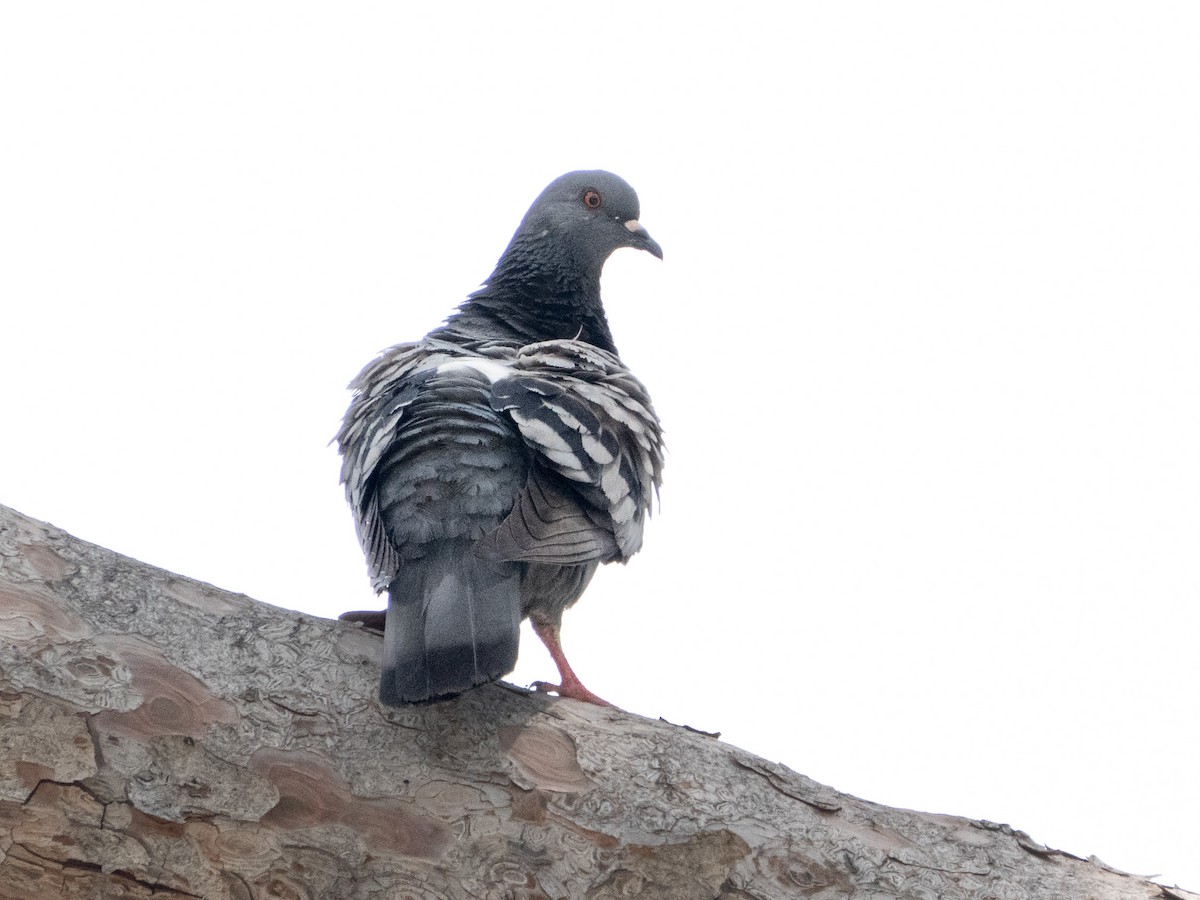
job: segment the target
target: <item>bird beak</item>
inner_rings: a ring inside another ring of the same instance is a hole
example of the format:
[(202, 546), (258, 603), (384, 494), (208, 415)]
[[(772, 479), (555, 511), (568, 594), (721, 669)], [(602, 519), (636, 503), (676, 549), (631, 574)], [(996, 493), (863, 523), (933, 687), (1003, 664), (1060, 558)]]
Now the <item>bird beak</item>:
[(633, 239), (630, 246), (647, 251), (659, 259), (663, 260), (663, 251), (659, 244), (651, 238), (647, 230), (635, 219), (630, 219), (624, 223), (625, 228), (630, 232)]

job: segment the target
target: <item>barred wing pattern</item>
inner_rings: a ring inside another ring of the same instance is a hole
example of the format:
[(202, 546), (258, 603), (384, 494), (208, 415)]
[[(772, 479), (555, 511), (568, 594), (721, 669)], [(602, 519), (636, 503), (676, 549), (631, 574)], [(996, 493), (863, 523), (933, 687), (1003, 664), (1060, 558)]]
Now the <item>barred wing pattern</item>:
[(644, 522), (660, 484), (664, 450), (661, 429), (645, 389), (615, 355), (581, 342), (561, 340), (528, 345), (519, 351), (506, 378), (495, 383), (491, 397), (494, 409), (507, 411), (536, 455), (533, 477), (512, 513), (483, 543), (478, 552), (497, 558), (565, 564), (629, 559), (641, 546)]
[(660, 484), (664, 450), (661, 429), (645, 389), (615, 355), (580, 341), (556, 340), (516, 348), (511, 343), (484, 341), (461, 344), (428, 339), (419, 343), (397, 345), (370, 364), (351, 385), (356, 394), (337, 439), (344, 457), (342, 476), (376, 591), (383, 591), (399, 571), (404, 553), (385, 532), (372, 479), (383, 456), (392, 448), (404, 413), (428, 378), (451, 369), (471, 371), (491, 384), (491, 407), (510, 416), (532, 457), (529, 481), (506, 519), (476, 545), (477, 554), (490, 559), (575, 565), (596, 561), (625, 561), (640, 548), (644, 523)]
[(416, 397), (420, 385), (419, 372), (432, 369), (451, 357), (458, 348), (452, 345), (442, 348), (428, 341), (399, 344), (386, 351), (366, 366), (349, 386), (354, 395), (336, 439), (343, 459), (341, 475), (360, 543), (364, 550), (372, 585), (377, 592), (384, 592), (399, 568), (400, 555), (386, 533), (378, 507), (375, 478), (378, 465), (390, 449), (405, 410)]

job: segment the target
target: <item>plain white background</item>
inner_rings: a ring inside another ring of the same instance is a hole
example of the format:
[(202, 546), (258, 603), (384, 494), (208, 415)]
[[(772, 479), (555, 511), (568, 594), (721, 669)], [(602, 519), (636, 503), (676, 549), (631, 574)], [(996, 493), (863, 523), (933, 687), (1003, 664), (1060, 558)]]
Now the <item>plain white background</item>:
[[(548, 181), (571, 168), (608, 167), (633, 183), (666, 262), (624, 250), (605, 270), (605, 298), (621, 355), (652, 389), (671, 449), (662, 501), (639, 558), (604, 571), (565, 622), (564, 643), (591, 688), (628, 710), (706, 729), (838, 788), (882, 803), (1009, 822), (1049, 845), (1200, 890), (1200, 661), (1200, 261), (1200, 8), (1188, 3), (825, 3), (721, 6), (502, 4), (411, 10), (397, 3), (43, 3), (0, 9), (0, 501), (136, 558), (322, 617), (373, 604), (328, 442), (349, 399), (343, 386), (380, 348), (427, 332), (487, 275), (527, 206)], [(527, 632), (516, 683), (554, 675), (549, 659)]]

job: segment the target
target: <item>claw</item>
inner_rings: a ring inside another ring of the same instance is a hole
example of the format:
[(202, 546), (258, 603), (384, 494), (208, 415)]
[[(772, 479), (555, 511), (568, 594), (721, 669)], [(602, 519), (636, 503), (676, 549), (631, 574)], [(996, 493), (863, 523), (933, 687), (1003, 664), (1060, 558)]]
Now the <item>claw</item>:
[(616, 708), (613, 704), (598, 696), (587, 688), (575, 678), (572, 682), (564, 678), (564, 684), (556, 685), (543, 681), (534, 682), (532, 687), (539, 692), (555, 693), (559, 696), (593, 704), (601, 707)]
[(380, 632), (385, 630), (386, 609), (379, 611), (350, 611), (339, 615), (339, 621), (358, 622), (362, 624), (364, 628)]

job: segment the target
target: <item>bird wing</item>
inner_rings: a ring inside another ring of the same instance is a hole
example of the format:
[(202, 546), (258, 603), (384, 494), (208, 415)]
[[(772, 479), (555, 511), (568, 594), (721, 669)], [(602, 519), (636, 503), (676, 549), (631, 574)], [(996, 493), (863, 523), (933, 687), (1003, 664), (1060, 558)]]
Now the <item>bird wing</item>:
[[(401, 422), (429, 376), (441, 365), (464, 355), (467, 351), (460, 345), (428, 339), (422, 341), (394, 345), (368, 364), (350, 384), (353, 399), (335, 439), (343, 458), (341, 476), (360, 542), (364, 550), (372, 583), (377, 592), (384, 590), (400, 569), (400, 552), (388, 533), (379, 506), (376, 478), (381, 462), (394, 451)], [(513, 356), (515, 349), (484, 346), (469, 352), (480, 357)]]
[(616, 356), (583, 342), (558, 340), (516, 348), (500, 342), (481, 342), (465, 345), (428, 339), (393, 347), (368, 365), (350, 385), (355, 395), (336, 439), (343, 459), (341, 476), (374, 587), (382, 592), (401, 569), (402, 556), (381, 515), (375, 474), (395, 445), (406, 412), (432, 374), (450, 369), (472, 371), (491, 382), (491, 408), (512, 418), (533, 458), (528, 481), (505, 519), (476, 545), (476, 554), (488, 559), (577, 565), (591, 561), (626, 560), (640, 548), (644, 521), (661, 480), (663, 449), (661, 429), (645, 389)]
[(341, 475), (359, 539), (364, 550), (373, 587), (378, 591), (385, 589), (399, 567), (398, 553), (385, 531), (372, 478), (377, 465), (389, 448), (405, 409), (416, 396), (418, 388), (411, 376), (430, 361), (428, 350), (420, 344), (408, 343), (394, 346), (370, 362), (348, 386), (355, 393), (336, 438), (342, 459)]
[(520, 349), (506, 377), (493, 382), (492, 407), (509, 414), (536, 457), (529, 481), (510, 514), (495, 531), (486, 536), (475, 551), (490, 558), (566, 564), (627, 559), (640, 549), (644, 522), (661, 481), (664, 450), (660, 425), (645, 389), (616, 356), (580, 341), (558, 340), (529, 345)]

